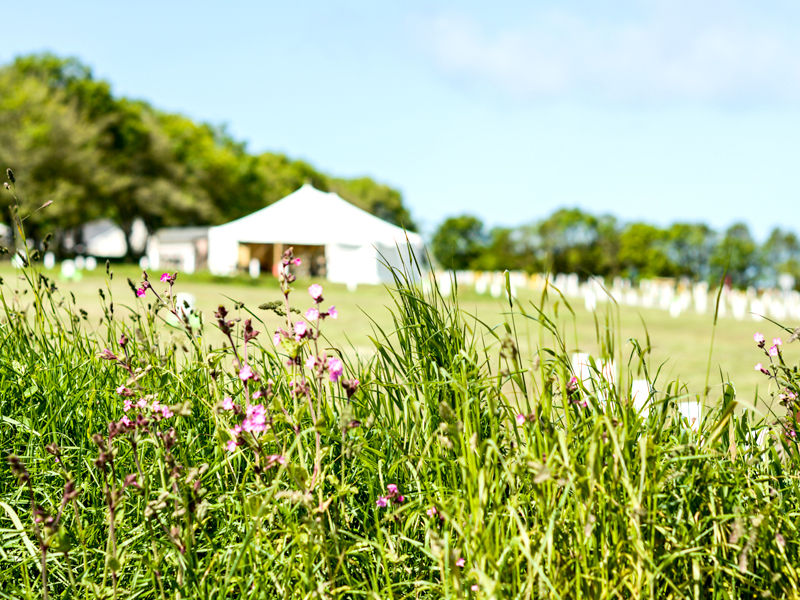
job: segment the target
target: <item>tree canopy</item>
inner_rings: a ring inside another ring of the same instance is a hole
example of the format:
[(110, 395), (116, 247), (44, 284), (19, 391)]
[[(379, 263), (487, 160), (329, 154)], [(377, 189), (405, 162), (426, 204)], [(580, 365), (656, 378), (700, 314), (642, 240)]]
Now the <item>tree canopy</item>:
[(62, 58), (48, 53), (20, 57), (0, 69), (0, 161), (19, 175), (21, 210), (26, 213), (51, 200), (48, 210), (34, 213), (27, 224), (33, 238), (47, 231), (63, 232), (96, 218), (112, 218), (129, 236), (134, 219), (140, 217), (151, 231), (164, 226), (219, 224), (249, 214), (291, 193), (307, 182), (324, 191), (334, 191), (345, 199), (391, 223), (417, 230), (399, 191), (366, 177), (354, 179), (337, 178), (321, 172), (307, 163), (274, 153), (251, 154), (243, 142), (235, 140), (224, 128), (196, 122), (184, 116), (160, 111), (146, 102), (115, 96), (109, 83), (95, 78), (90, 68), (75, 58)]
[(596, 216), (576, 208), (558, 210), (540, 221), (515, 227), (496, 227), (487, 234), (483, 222), (477, 217), (470, 215), (446, 218), (433, 235), (432, 251), (434, 257), (443, 268), (486, 270), (521, 270), (532, 272), (576, 273), (583, 277), (592, 275), (628, 277), (635, 280), (656, 277), (685, 277), (697, 281), (703, 280), (718, 283), (724, 272), (731, 284), (742, 287), (777, 285), (780, 274), (790, 274), (800, 285), (800, 242), (796, 234), (776, 228), (761, 247), (753, 238), (746, 223), (736, 223), (723, 232), (716, 232), (705, 224), (675, 223), (665, 228), (642, 222), (620, 223), (612, 216)]

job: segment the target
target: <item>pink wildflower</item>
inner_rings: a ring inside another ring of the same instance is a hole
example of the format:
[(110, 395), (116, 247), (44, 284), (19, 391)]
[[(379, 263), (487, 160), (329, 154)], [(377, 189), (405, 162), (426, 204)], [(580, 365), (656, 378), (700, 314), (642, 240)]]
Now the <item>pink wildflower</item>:
[(131, 420), (126, 416), (128, 415), (124, 415), (120, 421), (120, 423), (126, 426), (130, 426), (132, 424)]
[(338, 317), (338, 312), (335, 307), (336, 306), (331, 306), (328, 310), (327, 312), (328, 316), (332, 318), (333, 319), (337, 319)]
[(769, 375), (769, 371), (768, 370), (764, 368), (762, 363), (759, 363), (755, 365), (754, 370), (759, 371), (767, 375)]
[(769, 350), (768, 352), (770, 356), (778, 356), (779, 352), (777, 345), (773, 345)]
[(519, 426), (523, 425), (526, 421), (526, 416), (522, 414), (518, 414), (516, 417), (516, 421)]
[(478, 584), (474, 584), (471, 586), (471, 590), (475, 592), (479, 591), (479, 587)]
[(163, 417), (165, 418), (169, 418), (173, 416), (174, 416), (174, 414), (167, 405), (162, 405), (161, 408), (161, 412)]
[(132, 407), (133, 406), (132, 402), (128, 399), (125, 399), (123, 408), (124, 412), (128, 412)]
[(248, 380), (254, 378), (255, 374), (249, 365), (245, 365), (239, 372), (239, 377), (243, 382)]
[(151, 410), (154, 412), (161, 412), (161, 405), (157, 400), (153, 402), (151, 406)]
[(393, 494), (395, 494), (398, 492), (398, 488), (396, 484), (390, 484), (388, 485), (387, 486), (387, 491), (388, 491)]
[(434, 507), (430, 507), (426, 512), (427, 516), (430, 517), (434, 517), (437, 513), (437, 509)]
[(276, 465), (284, 465), (286, 461), (285, 457), (281, 455), (270, 455), (266, 457), (267, 459), (267, 463), (266, 468), (268, 469)]
[(136, 406), (141, 409), (147, 407), (147, 401), (143, 398), (142, 398), (137, 401)]
[(145, 287), (141, 287), (136, 290), (137, 297), (141, 298), (145, 297), (146, 293), (146, 289)]
[(298, 321), (294, 326), (295, 337), (299, 342), (299, 339), (306, 335), (307, 331), (307, 323), (304, 321)]
[(322, 297), (323, 289), (321, 285), (317, 284), (312, 284), (308, 289), (309, 294), (314, 300), (318, 300)]
[(782, 341), (780, 337), (778, 337), (773, 339), (773, 343), (775, 346), (779, 346), (782, 345)]
[(388, 504), (388, 498), (383, 496), (380, 496), (376, 501), (376, 505), (380, 508), (385, 508)]
[(117, 388), (116, 389), (116, 393), (124, 397), (129, 397), (133, 395), (133, 391), (123, 385), (122, 385)]
[(456, 561), (456, 566), (462, 568), (465, 566), (465, 560), (463, 557), (459, 557)]
[(309, 321), (315, 321), (319, 319), (319, 312), (316, 308), (311, 308), (306, 311), (305, 316)]
[(403, 495), (399, 495), (401, 496), (398, 496), (397, 501), (400, 503), (404, 502), (405, 499)]
[(235, 451), (238, 445), (236, 441), (234, 440), (229, 440), (226, 445), (228, 452), (232, 452), (231, 453)]
[(315, 366), (316, 362), (316, 358), (313, 356), (309, 356), (305, 363), (305, 366), (309, 369), (313, 369)]
[(234, 407), (233, 402), (231, 397), (225, 397), (223, 400), (222, 407), (225, 410), (229, 410), (227, 411), (233, 410)]
[(330, 375), (330, 380), (335, 383), (339, 380), (343, 372), (343, 364), (340, 359), (334, 357), (330, 357), (328, 361), (328, 368)]
[(241, 425), (237, 425), (235, 426), (229, 430), (229, 432), (233, 437), (237, 437), (241, 434), (242, 430), (242, 426)]
[(242, 424), (242, 429), (249, 432), (258, 433), (265, 431), (266, 427), (266, 412), (264, 406), (261, 404), (248, 406), (246, 410), (246, 417)]
[(163, 283), (168, 283), (171, 279), (171, 277), (169, 273), (163, 273), (160, 278), (160, 281)]
[(300, 258), (295, 258), (291, 261), (294, 265), (299, 266), (300, 266), (302, 262)]
[(759, 332), (756, 332), (753, 337), (754, 341), (759, 344), (764, 342), (765, 338), (763, 334)]
[(273, 337), (273, 342), (275, 346), (276, 346), (280, 345), (281, 341), (281, 336), (280, 331), (276, 331)]

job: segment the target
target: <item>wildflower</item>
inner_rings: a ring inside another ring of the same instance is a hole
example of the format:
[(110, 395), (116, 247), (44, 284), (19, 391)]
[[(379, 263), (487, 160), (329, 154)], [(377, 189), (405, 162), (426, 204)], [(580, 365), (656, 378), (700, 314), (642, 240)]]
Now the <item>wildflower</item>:
[(304, 321), (298, 321), (294, 327), (295, 337), (298, 342), (300, 339), (306, 335), (307, 331), (307, 323)]
[(759, 345), (764, 343), (765, 342), (765, 338), (763, 334), (759, 332), (756, 332), (753, 337), (754, 341), (759, 344)]
[(136, 405), (138, 408), (143, 409), (147, 406), (147, 401), (143, 398), (142, 398), (137, 401)]
[(137, 479), (137, 473), (133, 473), (129, 474), (125, 477), (123, 487), (127, 487), (131, 486), (136, 488), (140, 488)]
[(294, 265), (299, 266), (300, 266), (302, 262), (300, 258), (295, 258), (291, 261)]
[(160, 278), (161, 283), (170, 283), (172, 278), (171, 277), (169, 273), (163, 273)]
[(238, 437), (241, 434), (242, 430), (242, 426), (240, 425), (236, 425), (236, 426), (230, 429), (229, 430), (230, 435), (234, 437)]
[(275, 346), (278, 346), (281, 342), (281, 336), (280, 331), (276, 331), (273, 337), (273, 342)]
[(434, 517), (437, 513), (437, 509), (434, 507), (430, 507), (426, 512), (427, 516), (430, 517)]
[(106, 348), (96, 355), (100, 358), (107, 360), (118, 360), (118, 357), (115, 355), (113, 353), (110, 349)]
[(778, 356), (779, 352), (777, 345), (773, 345), (769, 350), (768, 352), (770, 356)]
[(778, 346), (782, 345), (782, 341), (780, 337), (776, 337), (778, 338), (773, 338), (773, 344), (774, 346)]
[(479, 587), (478, 584), (474, 584), (471, 586), (471, 590), (475, 592), (479, 591)]
[(222, 408), (225, 410), (233, 410), (234, 406), (233, 405), (233, 401), (231, 397), (226, 397), (223, 399)]
[(376, 505), (380, 508), (385, 508), (388, 504), (388, 498), (383, 496), (380, 496), (376, 501)]
[(516, 417), (516, 421), (519, 426), (523, 425), (526, 421), (526, 416), (522, 414), (518, 414)]
[(174, 416), (174, 414), (168, 406), (162, 404), (161, 409), (161, 413), (164, 418), (169, 418), (173, 416)]
[(255, 374), (249, 365), (245, 365), (239, 372), (239, 377), (243, 382), (255, 377)]
[(387, 489), (391, 494), (395, 494), (398, 492), (398, 488), (396, 484), (389, 484), (388, 486), (387, 484)]
[(116, 389), (116, 393), (124, 397), (129, 397), (133, 395), (133, 391), (123, 385), (122, 385), (117, 388)]
[(311, 308), (306, 311), (305, 316), (309, 321), (315, 321), (319, 319), (319, 312), (316, 308)]
[(124, 348), (127, 344), (129, 340), (128, 339), (125, 335), (126, 334), (122, 334), (118, 342), (120, 346)]
[(354, 395), (358, 388), (360, 384), (356, 378), (351, 380), (342, 380), (341, 383), (342, 387), (344, 388), (348, 398), (349, 399)]
[(281, 455), (270, 455), (266, 457), (267, 461), (266, 470), (276, 465), (284, 465), (286, 461), (285, 457)]
[(335, 383), (339, 380), (343, 372), (343, 364), (340, 359), (334, 357), (330, 357), (328, 361), (328, 368), (330, 375), (330, 380)]
[(145, 297), (146, 293), (146, 288), (144, 287), (140, 287), (142, 288), (137, 288), (136, 292), (137, 296), (137, 297), (141, 298)]
[(329, 316), (333, 319), (337, 319), (338, 317), (338, 312), (335, 307), (336, 306), (332, 306), (327, 310), (327, 315)]
[(769, 371), (768, 370), (764, 368), (762, 363), (759, 363), (755, 365), (754, 370), (759, 371), (767, 375), (769, 375)]
[(266, 412), (262, 404), (248, 406), (246, 410), (246, 417), (242, 424), (242, 429), (247, 432), (258, 433), (265, 431), (266, 427)]
[(316, 358), (312, 355), (313, 356), (309, 356), (305, 363), (305, 366), (310, 369), (314, 369), (316, 362)]
[(128, 399), (125, 399), (123, 408), (124, 412), (128, 412), (132, 407), (133, 406), (132, 402)]
[(234, 440), (230, 440), (226, 443), (226, 447), (229, 453), (230, 451), (231, 453), (235, 451), (238, 445), (238, 443)]
[(321, 301), (323, 289), (321, 285), (317, 284), (312, 284), (308, 289), (309, 294), (313, 299), (317, 301)]
[(125, 414), (120, 421), (119, 423), (127, 427), (129, 427), (132, 423), (129, 418)]
[(463, 557), (459, 557), (456, 561), (456, 566), (462, 568), (465, 566), (465, 560)]

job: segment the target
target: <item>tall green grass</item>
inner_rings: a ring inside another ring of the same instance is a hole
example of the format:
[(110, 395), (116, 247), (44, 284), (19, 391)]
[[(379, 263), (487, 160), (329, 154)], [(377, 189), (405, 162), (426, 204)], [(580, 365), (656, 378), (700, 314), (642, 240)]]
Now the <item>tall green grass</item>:
[[(733, 383), (727, 383), (695, 427), (680, 416), (676, 404), (705, 396), (677, 382), (660, 382), (645, 345), (619, 339), (615, 310), (597, 317), (597, 377), (576, 382), (566, 347), (568, 303), (552, 289), (528, 307), (510, 302), (506, 321), (493, 327), (460, 310), (457, 298), (420, 290), (413, 256), (406, 270), (395, 270), (391, 329), (373, 328), (373, 359), (346, 365), (343, 380), (360, 380), (355, 392), (304, 365), (309, 354), (339, 355), (323, 339), (273, 346), (270, 330), (244, 343), (244, 318), (261, 328), (258, 308), (229, 304), (230, 341), (211, 348), (203, 335), (216, 321), (206, 314), (199, 328), (182, 321), (172, 296), (162, 293), (113, 299), (109, 288), (101, 292), (105, 318), (92, 328), (70, 297), (63, 297), (30, 256), (22, 280), (0, 286), (4, 318), (0, 327), (0, 442), (10, 459), (0, 471), (0, 598), (315, 598), (715, 598), (794, 597), (798, 595), (798, 456), (790, 424), (739, 410)], [(227, 396), (239, 407), (263, 402), (269, 426), (258, 437), (243, 435), (236, 450), (228, 452), (229, 429), (242, 419), (222, 405)], [(120, 385), (139, 398), (171, 407), (174, 416), (163, 418), (144, 410), (140, 427), (109, 436), (124, 413)], [(288, 282), (267, 309), (287, 315), (287, 333), (305, 309), (312, 305), (302, 289), (290, 293)], [(651, 390), (646, 417), (631, 402), (631, 381), (646, 376)], [(793, 368), (770, 371), (783, 388), (797, 390)], [(243, 383), (237, 373), (246, 361), (261, 379)], [(519, 355), (519, 336), (531, 336), (534, 356)], [(601, 377), (600, 361), (615, 361), (615, 378)], [(106, 348), (120, 360), (101, 358)]]

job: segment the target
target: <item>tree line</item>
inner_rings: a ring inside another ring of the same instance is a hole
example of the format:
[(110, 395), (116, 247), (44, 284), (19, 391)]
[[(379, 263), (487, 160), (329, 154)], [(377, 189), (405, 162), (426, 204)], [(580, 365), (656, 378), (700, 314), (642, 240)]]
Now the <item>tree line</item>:
[(34, 240), (50, 232), (55, 233), (57, 250), (59, 236), (97, 218), (110, 218), (130, 237), (134, 220), (140, 217), (151, 232), (161, 227), (219, 224), (249, 214), (291, 193), (307, 182), (320, 190), (337, 192), (341, 197), (381, 218), (415, 231), (416, 227), (399, 191), (368, 178), (344, 179), (324, 174), (305, 162), (274, 153), (253, 154), (222, 127), (194, 121), (182, 115), (161, 111), (143, 101), (116, 96), (108, 82), (95, 78), (90, 68), (77, 59), (45, 54), (22, 56), (0, 68), (0, 166), (13, 168), (18, 177), (21, 214), (29, 214), (37, 207), (52, 201), (47, 210), (33, 213), (25, 225)]
[(730, 283), (738, 287), (776, 285), (780, 274), (789, 273), (800, 283), (800, 241), (795, 233), (775, 227), (763, 245), (756, 242), (746, 223), (735, 223), (723, 231), (716, 231), (707, 225), (696, 223), (676, 223), (664, 228), (643, 222), (623, 223), (608, 215), (599, 216), (574, 208), (558, 210), (543, 220), (518, 227), (496, 227), (488, 231), (480, 219), (469, 214), (447, 218), (434, 233), (431, 245), (433, 256), (443, 268), (483, 270), (522, 270), (530, 273), (547, 271), (587, 275), (620, 276), (635, 279), (658, 277), (687, 277), (693, 280), (717, 282), (726, 271)]

